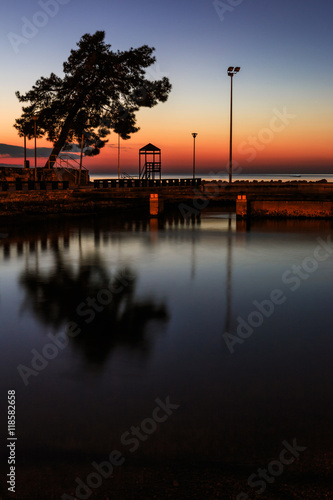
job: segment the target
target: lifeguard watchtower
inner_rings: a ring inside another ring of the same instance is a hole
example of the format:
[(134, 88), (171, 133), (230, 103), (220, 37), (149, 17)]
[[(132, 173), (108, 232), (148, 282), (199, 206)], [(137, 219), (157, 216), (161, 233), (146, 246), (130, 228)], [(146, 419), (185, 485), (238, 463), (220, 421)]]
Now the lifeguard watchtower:
[(161, 150), (157, 147), (150, 143), (143, 147), (139, 151), (139, 178), (146, 179), (155, 179), (155, 173), (159, 173), (159, 177), (161, 180)]

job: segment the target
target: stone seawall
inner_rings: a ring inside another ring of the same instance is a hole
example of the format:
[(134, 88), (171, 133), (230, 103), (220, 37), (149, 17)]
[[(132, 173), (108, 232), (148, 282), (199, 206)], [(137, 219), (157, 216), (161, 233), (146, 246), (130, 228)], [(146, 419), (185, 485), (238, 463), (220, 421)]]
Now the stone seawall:
[[(130, 210), (134, 212), (142, 210), (149, 213), (150, 197), (152, 190), (148, 188), (135, 189), (103, 190), (98, 190), (91, 188), (79, 189), (73, 189), (50, 191), (8, 192), (0, 192), (0, 217), (5, 216), (59, 214), (110, 213), (117, 213)], [(187, 188), (182, 188), (170, 190), (161, 188), (154, 190), (165, 203), (165, 206), (177, 204), (185, 200), (190, 204), (194, 195), (192, 190)]]
[(0, 216), (13, 215), (25, 215), (104, 213), (118, 213), (124, 210), (130, 210), (134, 213), (139, 210), (149, 211), (150, 194), (156, 193), (163, 202), (166, 210), (170, 206), (182, 208), (182, 213), (195, 213), (208, 206), (228, 206), (236, 207), (236, 200), (239, 195), (246, 196), (246, 204), (251, 203), (253, 208), (250, 213), (254, 214), (254, 208), (258, 216), (303, 217), (332, 217), (332, 208), (328, 203), (333, 203), (333, 184), (303, 184), (298, 186), (278, 185), (267, 182), (265, 186), (236, 183), (232, 185), (207, 183), (197, 187), (174, 187), (95, 189), (91, 187), (50, 191), (18, 191), (14, 192), (4, 191), (0, 192)]
[[(30, 182), (38, 181), (51, 182), (68, 182), (70, 186), (78, 185), (79, 170), (76, 168), (61, 168), (55, 167), (51, 169), (46, 169), (38, 167), (35, 172), (35, 168), (4, 167), (0, 167), (0, 190), (7, 190), (9, 185), (15, 191), (17, 183), (26, 185)], [(81, 173), (81, 185), (89, 185), (89, 172), (84, 168)]]
[[(116, 208), (126, 208), (129, 203), (122, 203), (121, 199), (115, 202), (112, 196), (96, 196), (93, 191), (82, 191), (69, 189), (64, 191), (38, 191), (26, 193), (18, 192), (14, 192), (0, 193), (0, 216), (36, 215), (57, 214), (73, 214), (96, 213), (106, 212)], [(133, 206), (132, 201), (129, 206)], [(140, 201), (137, 205), (139, 207)]]
[(202, 187), (204, 194), (216, 195), (225, 199), (230, 199), (235, 201), (238, 195), (246, 195), (248, 199), (252, 200), (257, 199), (263, 200), (270, 199), (278, 200), (280, 198), (284, 200), (325, 199), (329, 200), (333, 198), (333, 183), (315, 182), (302, 182), (289, 182), (235, 182), (231, 184), (225, 183), (205, 182)]
[(289, 201), (291, 200), (283, 201), (266, 200), (264, 201), (250, 201), (249, 213), (250, 217), (264, 217), (293, 218), (297, 217), (304, 218), (333, 218), (333, 201), (313, 201), (309, 200), (301, 201)]

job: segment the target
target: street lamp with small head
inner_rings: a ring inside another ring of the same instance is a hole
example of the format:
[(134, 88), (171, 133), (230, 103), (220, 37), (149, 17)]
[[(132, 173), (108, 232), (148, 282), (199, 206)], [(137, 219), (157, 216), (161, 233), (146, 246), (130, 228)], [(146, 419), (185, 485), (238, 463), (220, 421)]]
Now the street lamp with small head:
[(193, 139), (194, 137), (193, 148), (193, 182), (195, 178), (195, 140), (198, 134), (199, 133), (192, 133)]

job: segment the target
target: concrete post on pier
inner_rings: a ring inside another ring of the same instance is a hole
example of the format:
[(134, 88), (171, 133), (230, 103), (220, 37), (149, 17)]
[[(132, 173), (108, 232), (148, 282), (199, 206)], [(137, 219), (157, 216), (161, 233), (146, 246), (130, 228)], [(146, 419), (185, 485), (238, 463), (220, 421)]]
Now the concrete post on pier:
[(163, 200), (159, 199), (159, 195), (154, 193), (152, 194), (150, 194), (150, 216), (157, 216), (161, 213), (162, 213), (164, 208), (164, 204)]
[(247, 218), (248, 214), (248, 203), (246, 195), (239, 195), (237, 196), (236, 205), (236, 218), (238, 218), (242, 219)]

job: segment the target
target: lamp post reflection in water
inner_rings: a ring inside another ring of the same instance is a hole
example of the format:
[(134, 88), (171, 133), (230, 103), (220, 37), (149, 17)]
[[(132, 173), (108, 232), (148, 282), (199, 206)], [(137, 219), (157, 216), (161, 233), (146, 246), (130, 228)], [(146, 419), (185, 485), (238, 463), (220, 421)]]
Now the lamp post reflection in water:
[(229, 214), (228, 221), (228, 225), (227, 248), (227, 266), (226, 289), (226, 315), (224, 332), (230, 332), (232, 302), (231, 298), (232, 294), (232, 221), (231, 214)]

